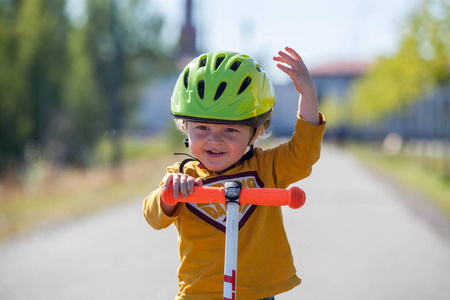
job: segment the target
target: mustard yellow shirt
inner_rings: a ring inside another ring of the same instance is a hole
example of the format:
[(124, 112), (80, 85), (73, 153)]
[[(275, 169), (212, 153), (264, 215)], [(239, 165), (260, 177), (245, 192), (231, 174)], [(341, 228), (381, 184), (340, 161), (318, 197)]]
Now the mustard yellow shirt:
[[(223, 299), (225, 233), (226, 207), (218, 203), (200, 204), (179, 203), (173, 217), (167, 217), (160, 208), (161, 194), (161, 186), (145, 199), (143, 206), (144, 215), (148, 223), (155, 229), (165, 228), (174, 223), (178, 231), (178, 237), (180, 264), (178, 271), (179, 291), (175, 300), (190, 300)], [(300, 284), (301, 280), (296, 274), (292, 255), (283, 224), (281, 207), (246, 205), (240, 208), (237, 277), (237, 298), (241, 300), (253, 300), (276, 295), (291, 289)], [(204, 168), (197, 162), (188, 162), (184, 168), (184, 173), (202, 179), (204, 186), (222, 186), (225, 181), (241, 181), (245, 187), (286, 188), (290, 185), (310, 175), (314, 163), (319, 159), (322, 138), (325, 128), (325, 121), (321, 114), (321, 125), (315, 126), (298, 117), (295, 132), (289, 142), (268, 150), (255, 148), (254, 156), (222, 174), (218, 174)], [(170, 173), (178, 173), (180, 162), (166, 169)]]

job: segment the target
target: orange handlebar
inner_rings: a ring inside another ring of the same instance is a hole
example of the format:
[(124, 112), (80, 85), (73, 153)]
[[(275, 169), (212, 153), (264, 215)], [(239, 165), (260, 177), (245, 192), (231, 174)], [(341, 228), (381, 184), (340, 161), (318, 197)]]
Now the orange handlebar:
[[(239, 200), (240, 205), (250, 204), (272, 206), (280, 206), (287, 205), (291, 208), (296, 209), (304, 205), (306, 198), (304, 191), (298, 187), (291, 187), (290, 189), (262, 188), (248, 188), (242, 187)], [(174, 205), (179, 202), (202, 203), (226, 203), (224, 187), (216, 188), (218, 187), (196, 186), (195, 185), (193, 194), (187, 198), (183, 198), (180, 194), (179, 198), (173, 198), (173, 188), (171, 184), (168, 190), (162, 190), (162, 198), (165, 203), (170, 205)]]

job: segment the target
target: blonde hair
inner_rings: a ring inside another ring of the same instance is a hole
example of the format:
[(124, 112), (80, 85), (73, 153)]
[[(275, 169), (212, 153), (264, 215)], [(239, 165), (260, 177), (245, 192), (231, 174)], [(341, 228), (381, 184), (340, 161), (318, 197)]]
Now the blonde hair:
[(177, 128), (180, 131), (186, 135), (187, 135), (187, 121), (183, 119), (175, 118), (174, 121)]

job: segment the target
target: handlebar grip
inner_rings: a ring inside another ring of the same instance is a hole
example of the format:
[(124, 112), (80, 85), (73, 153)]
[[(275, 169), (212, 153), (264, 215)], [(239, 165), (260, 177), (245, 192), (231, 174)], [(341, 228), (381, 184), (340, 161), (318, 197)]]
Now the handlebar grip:
[[(279, 206), (288, 205), (289, 207), (294, 209), (299, 208), (304, 205), (306, 198), (304, 191), (298, 187), (291, 187), (289, 190), (272, 188), (247, 188), (243, 187), (240, 194), (239, 201), (241, 205), (249, 204), (273, 206)], [(224, 187), (220, 187), (194, 186), (193, 194), (187, 198), (183, 198), (180, 194), (179, 198), (173, 198), (173, 187), (171, 183), (168, 190), (162, 190), (162, 198), (165, 203), (169, 205), (174, 205), (179, 202), (202, 203), (226, 203)]]
[(187, 198), (183, 198), (180, 193), (178, 198), (173, 198), (173, 186), (171, 183), (168, 190), (162, 189), (162, 198), (165, 203), (169, 205), (174, 205), (179, 202), (202, 203), (220, 203), (225, 204), (225, 193), (223, 187), (217, 188), (218, 187), (198, 186), (194, 186), (194, 190), (192, 195)]
[(240, 197), (240, 205), (251, 204), (273, 206), (279, 206), (288, 205), (290, 208), (295, 209), (299, 208), (305, 204), (306, 198), (304, 191), (298, 187), (292, 187), (287, 190), (283, 189), (269, 188), (250, 188), (242, 189)]

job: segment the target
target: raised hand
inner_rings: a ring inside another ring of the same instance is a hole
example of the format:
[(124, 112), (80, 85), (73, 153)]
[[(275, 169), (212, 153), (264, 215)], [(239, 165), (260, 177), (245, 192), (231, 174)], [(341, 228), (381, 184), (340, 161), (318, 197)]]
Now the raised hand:
[(296, 51), (289, 47), (285, 47), (286, 52), (280, 50), (278, 53), (279, 56), (274, 56), (273, 59), (278, 62), (277, 67), (288, 75), (291, 79), (295, 87), (300, 94), (311, 92), (316, 92), (314, 83), (307, 68), (299, 54)]
[(313, 125), (318, 125), (320, 121), (319, 118), (318, 102), (316, 89), (315, 85), (307, 68), (299, 54), (290, 47), (285, 47), (286, 52), (282, 51), (278, 51), (278, 56), (274, 56), (273, 59), (278, 62), (277, 67), (288, 75), (291, 79), (297, 91), (300, 93), (298, 115)]

